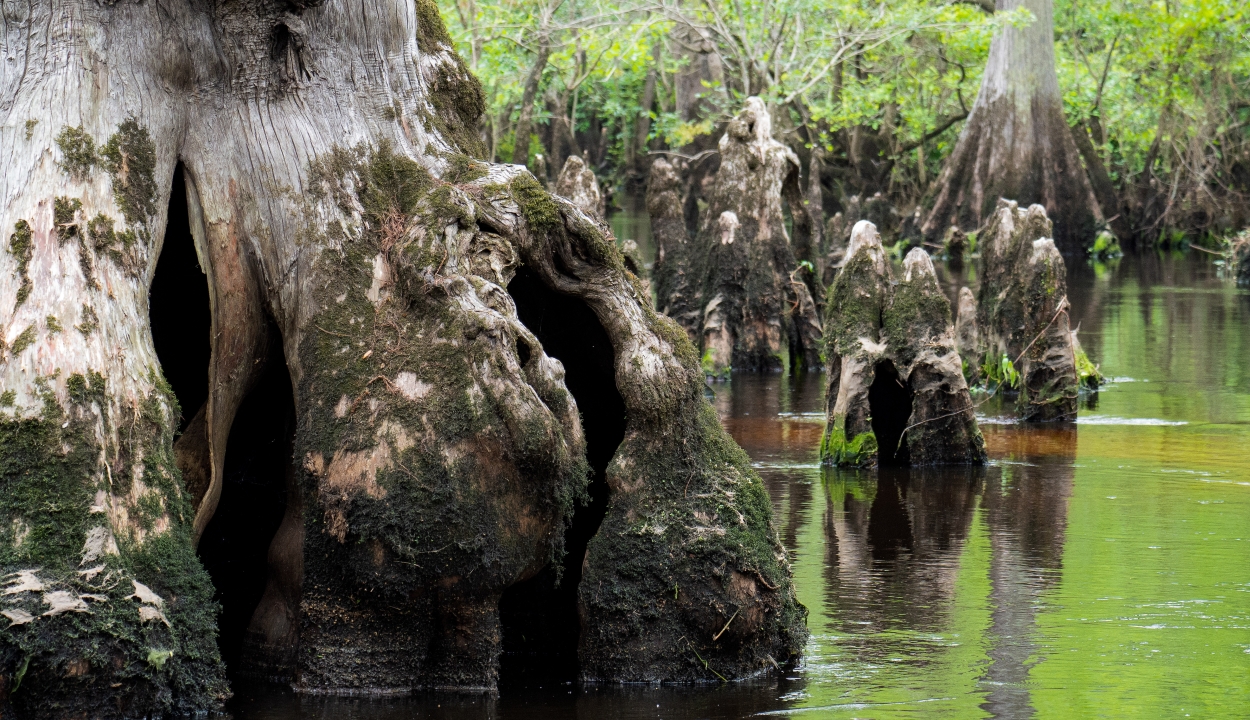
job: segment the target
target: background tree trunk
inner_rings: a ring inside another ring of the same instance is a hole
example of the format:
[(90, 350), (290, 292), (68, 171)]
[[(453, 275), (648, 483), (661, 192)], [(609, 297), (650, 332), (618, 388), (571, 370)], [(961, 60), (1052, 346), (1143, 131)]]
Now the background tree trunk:
[[(596, 584), (567, 606), (567, 622), (584, 621), (583, 674), (604, 680), (699, 679), (708, 671), (684, 659), (695, 650), (726, 676), (745, 676), (797, 654), (806, 635), (762, 484), (705, 403), (697, 354), (677, 325), (655, 313), (626, 272), (613, 238), (517, 168), (476, 162), (482, 92), (459, 58), (431, 0), (304, 3), (101, 3), (81, 1), (24, 5), (5, 42), (0, 92), (0, 224), (9, 240), (0, 262), (0, 566), (14, 626), (0, 636), (0, 687), (21, 689), (0, 699), (22, 717), (131, 717), (214, 708), (228, 692), (215, 641), (213, 589), (193, 547), (223, 494), (223, 465), (235, 416), (277, 342), (291, 383), (294, 452), (270, 481), (293, 492), (269, 549), (269, 587), (248, 631), (261, 666), (319, 692), (402, 691), (421, 687), (494, 688), (500, 648), (499, 597), (546, 567), (585, 568)], [(212, 322), (207, 407), (174, 453), (179, 408), (156, 355), (146, 312), (178, 161), (185, 172), (190, 231), (208, 284)], [(565, 533), (590, 478), (603, 487), (602, 526), (585, 518), (583, 536)], [(580, 422), (578, 406), (593, 416), (599, 398), (615, 399), (617, 430)], [(676, 582), (689, 601), (650, 607), (656, 621), (638, 628), (639, 598), (662, 599)], [(577, 323), (521, 323), (542, 307), (582, 312)], [(747, 608), (718, 644), (706, 630), (729, 607)], [(596, 376), (586, 333), (601, 333), (608, 374)], [(726, 528), (712, 544), (694, 530), (696, 514)], [(635, 524), (660, 512), (668, 531), (639, 533)], [(183, 475), (208, 478), (202, 493), (188, 493)], [(747, 574), (750, 583), (714, 580), (724, 572)], [(565, 537), (581, 544), (563, 564)], [(543, 348), (564, 347), (559, 363)]]
[[(749, 97), (745, 107), (730, 123), (719, 145), (721, 160), (696, 244), (703, 262), (692, 269), (703, 277), (702, 340), (710, 374), (720, 375), (731, 368), (754, 371), (781, 369), (788, 358), (793, 368), (818, 369), (821, 340), (819, 317), (795, 256), (800, 252), (811, 257), (811, 222), (798, 188), (799, 162), (794, 153), (771, 137), (771, 119), (762, 100)], [(796, 241), (792, 247), (781, 205), (788, 200), (794, 221)]]
[(1015, 200), (1023, 205), (1042, 204), (1054, 223), (1056, 244), (1064, 254), (1077, 254), (1093, 242), (1096, 221), (1102, 216), (1065, 118), (1055, 70), (1052, 0), (999, 0), (998, 10), (1028, 9), (1036, 19), (1026, 27), (1003, 27), (993, 40), (980, 92), (958, 142), (939, 177), (939, 194), (922, 230), (927, 240), (935, 243), (952, 223), (966, 230), (976, 229), (993, 211), (999, 198)]
[(532, 122), (534, 105), (542, 75), (547, 63), (550, 51), (546, 38), (540, 40), (538, 53), (524, 86), (519, 116), (516, 128), (516, 138), (512, 158), (512, 163), (523, 165), (527, 163), (530, 144), (529, 139), (532, 133)]

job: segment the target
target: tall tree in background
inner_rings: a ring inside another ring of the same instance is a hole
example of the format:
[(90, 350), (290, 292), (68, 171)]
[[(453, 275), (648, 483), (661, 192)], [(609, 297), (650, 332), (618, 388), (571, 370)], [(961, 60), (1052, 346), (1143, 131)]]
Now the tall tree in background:
[(962, 133), (939, 178), (939, 193), (923, 227), (925, 237), (935, 241), (951, 224), (973, 230), (991, 213), (1000, 197), (1043, 205), (1054, 222), (1056, 244), (1064, 254), (1076, 254), (1092, 242), (1100, 211), (1066, 120), (1055, 68), (1052, 0), (999, 0), (998, 11), (1027, 9), (1035, 18), (1024, 26), (1005, 25), (994, 38), (978, 97)]

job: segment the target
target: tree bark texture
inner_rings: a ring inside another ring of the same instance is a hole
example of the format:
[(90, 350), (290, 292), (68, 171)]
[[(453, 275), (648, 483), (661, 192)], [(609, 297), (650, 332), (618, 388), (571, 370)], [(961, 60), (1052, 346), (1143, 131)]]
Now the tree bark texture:
[(587, 215), (600, 223), (605, 222), (606, 212), (606, 200), (594, 173), (580, 156), (573, 155), (567, 159), (557, 179), (553, 193), (569, 200)]
[(1052, 0), (999, 0), (999, 10), (1028, 9), (1036, 19), (1026, 27), (1004, 26), (993, 39), (980, 91), (959, 139), (940, 176), (938, 196), (924, 224), (923, 233), (930, 242), (938, 241), (952, 223), (966, 230), (976, 229), (990, 217), (1000, 197), (1043, 205), (1055, 223), (1055, 243), (1064, 255), (1080, 254), (1093, 242), (1096, 221), (1102, 217), (1065, 117), (1055, 69)]
[(697, 342), (700, 322), (697, 283), (692, 281), (690, 259), (693, 246), (685, 224), (682, 194), (683, 184), (677, 169), (662, 157), (654, 160), (649, 171), (645, 200), (656, 250), (653, 273), (657, 309), (679, 323), (687, 332), (693, 342)]
[[(788, 360), (794, 368), (818, 370), (821, 330), (816, 308), (796, 255), (811, 258), (811, 222), (798, 188), (799, 161), (792, 151), (771, 137), (771, 120), (762, 100), (749, 97), (744, 109), (731, 121), (719, 145), (721, 161), (696, 243), (701, 258), (693, 268), (695, 277), (702, 277), (702, 340), (707, 370), (717, 376), (732, 368), (753, 371), (782, 369)], [(790, 203), (797, 241), (792, 246), (782, 207), (783, 199)]]
[[(580, 594), (583, 674), (597, 680), (689, 680), (747, 676), (797, 655), (806, 634), (762, 483), (705, 402), (698, 355), (678, 325), (654, 312), (606, 230), (568, 202), (548, 195), (522, 167), (476, 162), (482, 96), (429, 0), (223, 3), (82, 1), (5, 6), (4, 63), (0, 83), (0, 220), (8, 251), (0, 254), (0, 566), (10, 627), (0, 635), (0, 712), (43, 717), (134, 717), (217, 708), (228, 691), (215, 642), (213, 589), (193, 550), (220, 497), (227, 438), (240, 403), (259, 376), (270, 342), (279, 343), (292, 380), (297, 424), (288, 480), (295, 494), (270, 549), (270, 583), (247, 636), (262, 666), (312, 692), (390, 692), (429, 687), (492, 689), (498, 673), (500, 592), (561, 557), (564, 529), (587, 486), (586, 438), (561, 365), (519, 319), (508, 285), (520, 267), (565, 299), (588, 306), (610, 340), (627, 431), (606, 473), (611, 505), (587, 552)], [(172, 177), (179, 160), (185, 169), (191, 231), (208, 284), (213, 319), (207, 402), (173, 450), (180, 409), (159, 367), (147, 318), (148, 293), (164, 233)]]
[(1079, 382), (1076, 366), (1076, 341), (1069, 322), (1065, 264), (1050, 237), (1052, 226), (1043, 207), (1034, 204), (1023, 211), (1015, 202), (1000, 201), (998, 208), (978, 234), (980, 257), (976, 330), (965, 331), (979, 338), (984, 354), (996, 362), (1003, 355), (1012, 360), (1022, 379), (1017, 405), (1022, 418), (1027, 421), (1071, 421), (1076, 419)]
[(852, 466), (899, 465), (983, 464), (987, 456), (957, 349), (949, 302), (941, 290), (929, 254), (915, 247), (904, 260), (902, 277), (896, 280), (873, 223), (861, 221), (854, 227), (844, 266), (829, 289), (826, 304), (826, 429), (822, 443), (822, 460), (828, 464)]

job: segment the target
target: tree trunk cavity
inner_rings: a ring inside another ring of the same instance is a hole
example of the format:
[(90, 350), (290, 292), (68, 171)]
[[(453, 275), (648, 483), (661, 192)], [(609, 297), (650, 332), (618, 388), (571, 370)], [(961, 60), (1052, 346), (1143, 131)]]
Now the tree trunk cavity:
[(1055, 224), (1055, 243), (1064, 255), (1081, 254), (1092, 242), (1102, 213), (1083, 168), (1078, 150), (1066, 121), (1055, 69), (1052, 0), (999, 0), (999, 10), (1028, 9), (1036, 19), (1025, 27), (1004, 26), (994, 37), (978, 97), (958, 141), (939, 178), (939, 193), (922, 229), (926, 239), (936, 243), (952, 224), (964, 230), (974, 230), (987, 220), (1001, 197), (1027, 204), (1042, 204)]
[[(294, 449), (271, 487), (285, 487), (286, 505), (267, 551), (268, 580), (241, 643), (242, 669), (288, 678), (306, 692), (398, 692), (435, 687), (494, 690), (501, 640), (499, 597), (511, 587), (563, 562), (565, 549), (586, 546), (575, 611), (583, 624), (579, 654), (582, 677), (603, 681), (700, 680), (751, 675), (797, 656), (807, 634), (763, 485), (704, 399), (699, 356), (677, 324), (655, 313), (606, 229), (540, 187), (522, 168), (476, 161), (482, 98), (429, 0), (302, 3), (101, 3), (84, 1), (23, 5), (4, 40), (0, 136), (0, 219), (8, 251), (0, 255), (0, 568), (13, 624), (0, 639), (0, 710), (46, 717), (129, 717), (217, 708), (228, 693), (216, 640), (212, 585), (193, 549), (227, 499), (228, 440), (249, 394), (266, 387), (265, 367), (284, 363), (289, 374)], [(204, 408), (181, 408), (192, 419), (174, 449), (180, 411), (157, 357), (146, 312), (178, 162), (186, 180), (187, 224), (209, 291), (212, 336)], [(596, 319), (610, 346), (611, 378), (624, 410), (619, 444), (604, 440), (567, 382), (587, 352), (553, 358), (507, 288), (520, 272)], [(603, 491), (602, 522), (579, 539), (571, 529), (594, 493)]]
[(860, 220), (853, 229), (844, 266), (829, 289), (825, 308), (826, 346), (826, 427), (820, 453), (825, 464), (848, 466), (891, 466), (955, 464), (978, 465), (986, 461), (984, 441), (975, 419), (975, 410), (963, 373), (948, 301), (940, 288), (932, 261), (922, 248), (913, 248), (904, 260), (902, 277), (896, 279), (873, 223)]

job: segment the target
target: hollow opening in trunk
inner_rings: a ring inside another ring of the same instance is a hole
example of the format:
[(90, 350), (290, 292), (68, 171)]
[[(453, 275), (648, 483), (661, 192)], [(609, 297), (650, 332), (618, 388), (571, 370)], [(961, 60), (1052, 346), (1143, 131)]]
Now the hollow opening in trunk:
[(245, 633), (264, 592), (268, 576), (268, 550), (283, 517), (287, 500), (287, 476), (291, 462), (296, 421), (291, 383), (277, 327), (269, 325), (269, 348), (263, 373), (240, 406), (231, 427), (223, 469), (220, 503), (200, 539), (198, 554), (213, 582), (221, 609), (219, 617), (219, 645), (229, 673), (237, 674)]
[(586, 549), (606, 514), (609, 494), (604, 471), (624, 437), (626, 423), (624, 403), (615, 385), (614, 351), (608, 335), (591, 308), (579, 298), (563, 295), (547, 287), (534, 273), (522, 267), (508, 287), (522, 323), (537, 336), (545, 352), (565, 365), (566, 385), (578, 404), (587, 444), (587, 459), (593, 470), (589, 504), (577, 507), (565, 537), (566, 552), (559, 586), (555, 585), (555, 569), (549, 566), (533, 578), (509, 588), (501, 598), (500, 611), (504, 653), (501, 668), (501, 685), (514, 687), (577, 680), (577, 646), (580, 630), (576, 596)]
[(878, 444), (878, 466), (905, 466), (909, 464), (909, 453), (903, 434), (912, 411), (912, 390), (900, 377), (891, 361), (883, 360), (874, 366), (874, 380), (869, 389), (869, 397), (871, 425)]
[(210, 358), (211, 315), (207, 279), (199, 264), (190, 229), (183, 167), (180, 162), (175, 169), (169, 205), (167, 228), (149, 294), (149, 320), (155, 348), (165, 379), (169, 382), (181, 407), (182, 416), (179, 432), (185, 431), (188, 424), (208, 398), (208, 370)]

